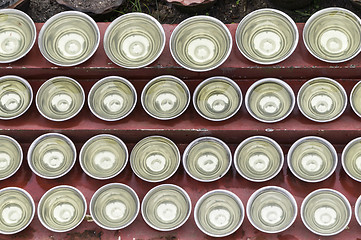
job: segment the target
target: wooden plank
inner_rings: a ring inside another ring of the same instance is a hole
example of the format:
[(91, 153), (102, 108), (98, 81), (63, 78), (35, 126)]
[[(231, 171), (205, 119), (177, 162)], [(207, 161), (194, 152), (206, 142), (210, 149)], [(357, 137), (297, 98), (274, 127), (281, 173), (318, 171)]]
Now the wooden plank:
[[(37, 111), (34, 102), (25, 115), (11, 121), (0, 121), (0, 134), (10, 135), (21, 142), (26, 157), (28, 145), (38, 136), (48, 132), (59, 132), (68, 136), (76, 143), (78, 152), (85, 141), (96, 134), (107, 133), (116, 135), (126, 142), (130, 151), (135, 143), (146, 136), (157, 134), (167, 136), (176, 142), (182, 153), (188, 143), (194, 139), (206, 135), (221, 138), (230, 146), (233, 153), (237, 145), (245, 138), (255, 135), (266, 135), (281, 143), (286, 156), (289, 145), (301, 137), (309, 135), (317, 135), (327, 139), (336, 146), (339, 154), (350, 140), (361, 135), (361, 120), (348, 105), (345, 112), (338, 120), (328, 123), (315, 123), (302, 116), (297, 107), (288, 118), (278, 123), (268, 124), (256, 121), (247, 112), (243, 104), (239, 113), (231, 119), (221, 122), (211, 122), (200, 117), (191, 105), (183, 115), (176, 119), (168, 121), (156, 120), (147, 115), (138, 102), (134, 112), (125, 119), (114, 122), (105, 122), (93, 116), (87, 106), (73, 119), (63, 122), (52, 122), (42, 117)], [(153, 64), (141, 70), (130, 70), (118, 67), (107, 59), (101, 44), (97, 52), (89, 61), (76, 67), (68, 68), (58, 67), (47, 62), (41, 55), (36, 45), (25, 58), (14, 63), (0, 65), (0, 75), (14, 74), (29, 79), (35, 94), (39, 87), (45, 80), (54, 76), (65, 75), (72, 77), (79, 81), (87, 94), (94, 83), (105, 76), (114, 75), (122, 76), (128, 79), (135, 85), (139, 97), (142, 89), (148, 80), (159, 75), (170, 74), (183, 78), (191, 91), (204, 79), (216, 75), (223, 75), (234, 79), (241, 88), (244, 96), (250, 84), (261, 78), (270, 77), (278, 77), (288, 82), (296, 93), (302, 84), (308, 79), (320, 76), (336, 78), (345, 88), (348, 94), (359, 79), (360, 65), (360, 56), (346, 63), (335, 65), (325, 64), (311, 56), (300, 41), (299, 46), (291, 57), (280, 64), (272, 66), (262, 66), (249, 62), (238, 51), (235, 46), (229, 59), (220, 68), (204, 73), (195, 73), (178, 67), (170, 55), (168, 45), (159, 59)], [(185, 173), (181, 166), (174, 176), (164, 182), (180, 185), (190, 194), (193, 207), (201, 195), (213, 189), (227, 189), (237, 194), (245, 205), (250, 195), (262, 186), (275, 185), (280, 186), (290, 191), (295, 197), (299, 207), (304, 197), (313, 190), (326, 187), (336, 189), (346, 196), (353, 207), (357, 198), (360, 194), (360, 183), (353, 180), (338, 166), (335, 173), (328, 179), (320, 183), (314, 184), (305, 183), (295, 178), (285, 164), (283, 170), (273, 179), (264, 183), (252, 183), (239, 176), (233, 167), (222, 179), (212, 183), (201, 183), (194, 180)], [(139, 214), (135, 222), (125, 229), (118, 231), (103, 230), (93, 222), (83, 221), (79, 227), (67, 233), (53, 233), (42, 226), (36, 217), (26, 230), (11, 236), (0, 235), (0, 239), (117, 239), (199, 239), (212, 239), (202, 233), (196, 226), (192, 214), (189, 220), (179, 229), (169, 232), (161, 232), (150, 229)], [(121, 182), (129, 185), (137, 192), (141, 201), (149, 189), (159, 184), (145, 182), (136, 177), (128, 165), (122, 173), (112, 179), (103, 181), (91, 179), (81, 169), (78, 162), (66, 176), (55, 180), (45, 180), (32, 173), (25, 159), (17, 174), (6, 180), (0, 181), (0, 188), (11, 186), (21, 187), (30, 192), (37, 205), (40, 198), (49, 188), (62, 184), (73, 185), (83, 192), (89, 204), (92, 194), (100, 187), (111, 182)], [(298, 216), (291, 228), (279, 234), (264, 234), (253, 228), (246, 217), (239, 231), (224, 239), (274, 240), (329, 239), (317, 236), (306, 229)], [(331, 238), (336, 240), (355, 239), (361, 235), (361, 229), (353, 214), (351, 222), (346, 230)], [(175, 25), (164, 25), (168, 39)], [(109, 23), (98, 23), (103, 34)], [(237, 24), (229, 24), (229, 28), (234, 36)], [(43, 24), (37, 24), (38, 31)], [(303, 24), (298, 24), (301, 31)]]
[[(251, 78), (256, 79), (267, 77), (288, 78), (298, 78), (307, 79), (320, 76), (327, 76), (333, 78), (354, 78), (358, 79), (361, 66), (360, 62), (361, 54), (346, 63), (332, 64), (325, 63), (315, 58), (308, 52), (303, 43), (302, 38), (302, 31), (304, 24), (300, 23), (297, 24), (300, 34), (300, 39), (297, 47), (294, 53), (286, 60), (278, 64), (265, 66), (253, 63), (243, 57), (237, 48), (234, 37), (237, 26), (237, 24), (229, 24), (227, 25), (233, 37), (233, 49), (227, 61), (217, 69), (202, 73), (192, 72), (178, 66), (171, 56), (169, 48), (169, 38), (176, 25), (163, 25), (167, 39), (165, 49), (157, 61), (141, 70), (135, 69), (131, 70), (119, 67), (110, 61), (106, 56), (103, 46), (102, 38), (98, 49), (92, 58), (80, 65), (73, 67), (59, 67), (48, 62), (41, 55), (36, 42), (32, 50), (23, 58), (13, 63), (0, 65), (0, 74), (5, 75), (10, 73), (30, 78), (49, 78), (54, 76), (63, 75), (77, 76), (81, 78), (97, 78), (108, 75), (131, 76), (135, 79), (148, 79), (164, 74), (169, 74), (177, 76), (184, 79), (195, 78), (202, 79), (213, 76), (222, 75), (232, 78), (243, 79)], [(98, 23), (102, 37), (109, 23)], [(36, 25), (38, 33), (43, 23), (37, 23)]]

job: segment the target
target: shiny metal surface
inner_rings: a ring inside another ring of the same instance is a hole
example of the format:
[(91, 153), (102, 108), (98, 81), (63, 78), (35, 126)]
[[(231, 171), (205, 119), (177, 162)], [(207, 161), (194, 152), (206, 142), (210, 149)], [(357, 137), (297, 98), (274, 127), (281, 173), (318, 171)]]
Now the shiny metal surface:
[(296, 141), (290, 148), (287, 155), (287, 164), (291, 172), (298, 178), (303, 181), (308, 182), (313, 182), (313, 183), (322, 181), (330, 177), (334, 172), (336, 168), (338, 163), (338, 159), (336, 150), (331, 143), (324, 139), (316, 136), (307, 136)]
[(76, 161), (77, 152), (74, 144), (69, 138), (62, 134), (56, 133), (49, 133), (42, 135), (35, 139), (30, 146), (27, 155), (28, 164), (30, 168), (34, 173), (40, 177), (48, 179), (54, 179), (62, 177), (70, 171), (74, 165)]
[(227, 190), (216, 189), (208, 192), (201, 197), (197, 202), (194, 208), (194, 219), (197, 226), (202, 232), (212, 237), (224, 237), (230, 235), (239, 229), (242, 223), (244, 218), (245, 212), (243, 204), (241, 200), (233, 193)]
[(135, 220), (138, 215), (140, 207), (139, 199), (135, 191), (127, 185), (119, 183), (111, 183), (103, 186), (96, 191), (93, 195), (91, 199), (89, 207), (92, 218), (96, 223), (96, 224), (105, 229), (110, 230), (117, 230), (125, 228), (131, 224)]
[(83, 170), (88, 176), (101, 180), (113, 178), (122, 172), (127, 164), (129, 155), (127, 148), (124, 142), (116, 136), (108, 134), (99, 134), (89, 139), (82, 147), (80, 151), (79, 158), (80, 165)]
[(284, 231), (289, 228), (293, 224), (296, 219), (298, 210), (296, 201), (292, 194), (286, 190), (282, 188), (275, 186), (266, 186), (268, 187), (263, 187), (254, 192), (250, 197), (247, 203), (247, 216), (252, 225), (259, 230), (266, 233), (278, 233)]
[(151, 227), (159, 231), (171, 231), (176, 229), (182, 226), (188, 219), (190, 215), (192, 210), (192, 206), (191, 201), (186, 191), (180, 187), (176, 185), (168, 184), (163, 184), (155, 187), (150, 190), (145, 196), (142, 202), (141, 210), (144, 221)]
[(232, 159), (231, 152), (228, 146), (221, 140), (214, 137), (200, 137), (189, 143), (184, 151), (182, 160), (184, 169), (190, 176), (196, 180), (203, 182), (210, 182), (215, 181), (223, 177), (227, 173), (231, 166)]
[(198, 85), (193, 94), (193, 105), (197, 112), (203, 117), (208, 120), (215, 121), (221, 121), (226, 120), (230, 118), (236, 114), (239, 110), (241, 106), (243, 99), (242, 93), (240, 88), (234, 81), (226, 77), (219, 76), (215, 76), (204, 80)]
[(276, 9), (264, 8), (253, 11), (245, 16), (238, 25), (235, 37), (238, 49), (249, 60), (259, 64), (276, 64), (288, 58), (294, 51), (298, 43), (299, 36), (297, 27), (294, 21), (285, 13)]
[(34, 201), (32, 197), (28, 192), (23, 189), (16, 187), (8, 187), (0, 190), (0, 234), (11, 235), (20, 232), (26, 228), (32, 221), (34, 217), (35, 213), (35, 205)]
[(169, 41), (170, 50), (174, 60), (183, 67), (189, 70), (199, 72), (203, 72), (212, 70), (218, 67), (226, 61), (232, 49), (232, 37), (227, 27), (219, 20), (213, 17), (200, 15), (188, 18), (177, 25), (173, 31)]
[(176, 118), (182, 114), (188, 108), (190, 101), (190, 92), (186, 84), (180, 79), (176, 77), (169, 75), (164, 75), (155, 78), (148, 82), (142, 91), (141, 98), (141, 102), (144, 109), (149, 115), (157, 119), (164, 120), (168, 120)]
[(131, 152), (130, 157), (130, 164), (133, 171), (138, 177), (145, 181), (154, 182), (160, 182), (165, 180), (171, 177), (177, 170), (179, 166), (180, 162), (180, 153), (178, 148), (173, 141), (165, 137), (161, 136), (149, 136), (139, 141), (134, 147)]
[(330, 63), (339, 63), (347, 61), (358, 55), (361, 50), (361, 20), (356, 14), (346, 9), (335, 7), (331, 7), (320, 10), (312, 15), (305, 24), (303, 32), (303, 40), (307, 49), (312, 55), (320, 60)]
[(305, 225), (309, 230), (318, 235), (325, 236), (332, 236), (344, 231), (351, 219), (352, 213), (350, 204), (346, 197), (339, 192), (332, 189), (319, 189), (312, 192), (304, 199), (302, 203), (300, 212), (302, 220)]
[(297, 95), (297, 101), (298, 107), (302, 114), (307, 118), (313, 121), (318, 122), (327, 122), (332, 121), (340, 117), (345, 110), (347, 105), (347, 96), (346, 92), (341, 84), (334, 80), (330, 78), (324, 77), (318, 77), (307, 81), (307, 82), (302, 85)]
[(0, 12), (0, 63), (10, 63), (18, 60), (24, 57), (32, 48), (35, 42), (36, 38), (36, 28), (34, 23), (32, 19), (25, 13), (19, 10), (15, 9), (1, 9)]
[(41, 115), (46, 118), (52, 121), (63, 121), (68, 120), (72, 118), (78, 114), (81, 110), (84, 104), (85, 100), (85, 94), (83, 89), (81, 85), (75, 80), (69, 77), (62, 76), (58, 76), (50, 79), (43, 83), (38, 90), (36, 96), (36, 106)]
[(274, 123), (280, 121), (284, 119), (291, 114), (295, 105), (295, 98), (294, 93), (291, 87), (285, 82), (279, 79), (273, 78), (264, 78), (253, 83), (248, 89), (246, 93), (245, 99), (245, 103), (247, 110), (251, 116), (258, 120), (262, 122), (270, 123)]
[(4, 135), (0, 135), (0, 180), (3, 180), (8, 178), (15, 174), (21, 166), (23, 159), (23, 152), (22, 148), (18, 142), (14, 139), (11, 137)]
[(66, 232), (71, 230), (78, 226), (83, 220), (85, 216), (87, 208), (87, 204), (86, 200), (84, 196), (79, 190), (74, 187), (65, 185), (59, 185), (52, 188), (45, 193), (41, 198), (38, 205), (37, 211), (38, 217), (42, 225), (46, 228), (54, 232)]
[(108, 27), (104, 35), (103, 45), (107, 56), (112, 62), (124, 68), (135, 69), (144, 67), (155, 61), (161, 54), (164, 48), (166, 39), (165, 38), (165, 34), (162, 25), (153, 17), (144, 13), (135, 12), (133, 13), (128, 13), (121, 16), (114, 20)]
[(53, 64), (66, 67), (75, 66), (88, 60), (95, 52), (99, 46), (100, 38), (100, 31), (95, 21), (86, 14), (78, 11), (64, 11), (66, 12), (61, 12), (53, 16), (46, 21), (39, 32), (38, 45), (43, 57)]
[(234, 153), (233, 160), (234, 166), (239, 174), (246, 179), (250, 181), (257, 182), (262, 182), (267, 181), (271, 179), (277, 175), (281, 170), (283, 166), (284, 160), (284, 154), (279, 144), (272, 139), (264, 136), (253, 136), (246, 139), (239, 144)]
[(33, 91), (31, 86), (28, 81), (21, 77), (13, 75), (8, 75), (0, 77), (0, 120), (10, 120), (18, 117), (24, 114), (28, 110), (32, 103), (33, 99)]

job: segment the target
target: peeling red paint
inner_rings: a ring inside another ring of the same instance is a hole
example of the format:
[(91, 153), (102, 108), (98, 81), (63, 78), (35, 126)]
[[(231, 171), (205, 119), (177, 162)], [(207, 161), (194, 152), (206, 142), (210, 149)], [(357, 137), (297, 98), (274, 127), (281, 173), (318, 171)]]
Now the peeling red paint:
[[(253, 135), (266, 135), (280, 143), (285, 153), (291, 144), (299, 138), (308, 135), (317, 135), (325, 138), (335, 145), (339, 156), (344, 146), (352, 139), (361, 136), (361, 119), (354, 114), (349, 106), (341, 117), (335, 121), (327, 123), (315, 123), (303, 117), (297, 107), (289, 117), (279, 123), (269, 124), (258, 122), (249, 115), (243, 105), (239, 113), (229, 120), (221, 122), (211, 122), (200, 117), (191, 105), (181, 117), (168, 121), (156, 120), (147, 115), (138, 102), (134, 112), (123, 120), (114, 122), (105, 122), (93, 116), (87, 106), (73, 119), (63, 122), (52, 122), (40, 116), (36, 109), (35, 104), (20, 118), (8, 121), (0, 121), (0, 133), (12, 136), (20, 142), (26, 155), (29, 145), (36, 137), (47, 132), (60, 132), (71, 138), (76, 144), (78, 152), (85, 141), (96, 134), (107, 133), (116, 135), (125, 141), (129, 150), (141, 139), (150, 135), (163, 135), (175, 141), (182, 153), (189, 142), (196, 138), (206, 135), (218, 137), (229, 145), (233, 153), (238, 144), (244, 139)], [(19, 75), (27, 79), (35, 92), (46, 79), (59, 75), (67, 75), (79, 81), (87, 94), (94, 83), (105, 76), (116, 75), (127, 78), (134, 84), (139, 96), (143, 87), (153, 77), (164, 74), (172, 74), (184, 79), (191, 91), (203, 80), (210, 76), (224, 75), (235, 80), (244, 94), (253, 82), (263, 77), (278, 77), (288, 82), (296, 93), (302, 84), (308, 79), (319, 76), (325, 76), (337, 79), (344, 87), (348, 95), (358, 80), (361, 68), (359, 56), (349, 62), (337, 65), (328, 65), (313, 58), (305, 49), (304, 44), (300, 43), (293, 56), (276, 66), (266, 67), (254, 64), (248, 61), (240, 54), (235, 46), (229, 59), (218, 69), (205, 73), (194, 73), (181, 68), (175, 64), (167, 47), (159, 59), (149, 67), (139, 70), (127, 70), (109, 63), (101, 44), (94, 57), (85, 63), (73, 68), (56, 67), (43, 59), (36, 45), (29, 55), (12, 64), (0, 65), (0, 75), (12, 74)], [(252, 183), (240, 177), (233, 167), (222, 179), (212, 183), (200, 183), (189, 177), (181, 166), (173, 177), (163, 182), (180, 185), (189, 193), (193, 206), (202, 194), (216, 188), (227, 189), (237, 194), (245, 205), (251, 193), (261, 187), (271, 185), (280, 186), (290, 191), (295, 197), (299, 207), (304, 197), (316, 188), (327, 187), (340, 191), (347, 197), (353, 206), (360, 193), (360, 183), (353, 180), (344, 172), (339, 164), (335, 172), (329, 179), (317, 184), (307, 184), (295, 178), (285, 165), (281, 172), (273, 179), (264, 183)], [(118, 231), (110, 231), (102, 229), (93, 222), (84, 221), (75, 229), (67, 233), (54, 233), (44, 228), (36, 216), (27, 229), (20, 233), (10, 236), (0, 235), (0, 239), (120, 239), (159, 239), (163, 240), (188, 239), (212, 239), (205, 235), (196, 227), (193, 216), (179, 229), (164, 233), (151, 229), (140, 216), (128, 227)], [(144, 182), (135, 176), (128, 164), (124, 171), (113, 179), (101, 181), (90, 178), (82, 171), (78, 161), (67, 175), (55, 180), (43, 180), (33, 174), (24, 159), (23, 164), (17, 173), (9, 179), (0, 181), (0, 188), (11, 186), (21, 187), (30, 192), (37, 204), (41, 196), (50, 188), (60, 184), (67, 184), (75, 186), (84, 194), (88, 202), (99, 187), (111, 182), (120, 182), (130, 185), (138, 194), (141, 200), (148, 191), (157, 184)], [(304, 227), (299, 215), (294, 224), (287, 230), (279, 234), (266, 234), (254, 229), (246, 218), (240, 229), (225, 239), (286, 240), (330, 239), (314, 235)], [(361, 235), (361, 228), (353, 216), (348, 228), (338, 235), (331, 238), (334, 240), (355, 239)], [(164, 25), (168, 39), (174, 25)], [(102, 35), (109, 23), (99, 23)], [(229, 24), (229, 28), (234, 36), (237, 24)], [(300, 31), (304, 25), (298, 24)], [(38, 31), (42, 24), (37, 24)]]

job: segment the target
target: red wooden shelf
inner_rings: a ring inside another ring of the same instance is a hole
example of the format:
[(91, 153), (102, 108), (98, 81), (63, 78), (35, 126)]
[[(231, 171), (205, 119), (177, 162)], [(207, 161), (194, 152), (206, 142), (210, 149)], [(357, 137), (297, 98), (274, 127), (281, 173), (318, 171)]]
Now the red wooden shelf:
[[(102, 39), (98, 49), (92, 58), (80, 65), (73, 67), (60, 67), (52, 64), (42, 57), (36, 43), (27, 56), (14, 63), (0, 65), (0, 75), (6, 74), (10, 72), (16, 75), (23, 75), (29, 78), (46, 78), (61, 75), (71, 75), (80, 78), (98, 78), (111, 75), (130, 76), (134, 79), (150, 79), (157, 76), (165, 74), (169, 74), (181, 77), (187, 79), (193, 78), (200, 79), (204, 79), (211, 76), (222, 75), (238, 79), (256, 79), (268, 77), (307, 79), (317, 76), (327, 76), (335, 78), (360, 78), (361, 54), (348, 62), (337, 64), (331, 64), (323, 62), (315, 58), (308, 52), (303, 43), (302, 38), (302, 34), (303, 24), (297, 24), (300, 34), (299, 43), (294, 53), (287, 59), (279, 64), (266, 66), (253, 63), (243, 57), (237, 48), (234, 36), (238, 24), (227, 24), (233, 38), (233, 49), (227, 61), (218, 68), (211, 71), (199, 73), (187, 70), (177, 65), (171, 56), (168, 43), (169, 38), (176, 25), (168, 25), (163, 25), (167, 39), (164, 51), (157, 61), (150, 65), (141, 69), (128, 69), (122, 68), (111, 62), (106, 56), (103, 48)], [(102, 37), (109, 23), (98, 23)], [(43, 24), (39, 23), (36, 25), (38, 33)]]
[[(258, 79), (272, 77), (283, 79), (290, 84), (296, 94), (301, 85), (310, 78), (325, 76), (338, 80), (350, 95), (352, 87), (359, 81), (361, 69), (361, 55), (346, 63), (335, 65), (326, 64), (316, 59), (308, 53), (303, 43), (301, 34), (297, 49), (291, 57), (277, 65), (263, 66), (252, 63), (240, 54), (235, 44), (228, 60), (217, 69), (203, 73), (197, 73), (186, 70), (177, 65), (170, 55), (168, 41), (163, 53), (155, 63), (140, 70), (130, 70), (116, 66), (106, 56), (101, 43), (95, 55), (88, 61), (76, 67), (66, 68), (50, 64), (42, 57), (36, 44), (26, 57), (12, 64), (4, 64), (0, 66), (0, 75), (19, 75), (29, 81), (35, 93), (43, 82), (52, 77), (62, 75), (71, 77), (79, 81), (87, 94), (94, 83), (101, 78), (112, 75), (125, 77), (133, 83), (138, 93), (138, 102), (134, 111), (125, 119), (114, 122), (105, 122), (92, 115), (86, 104), (81, 112), (73, 119), (63, 122), (52, 122), (41, 116), (34, 103), (26, 113), (17, 119), (6, 121), (0, 121), (0, 133), (14, 137), (22, 144), (25, 156), (29, 145), (39, 135), (49, 132), (59, 132), (68, 136), (76, 143), (78, 151), (86, 140), (95, 135), (102, 133), (114, 134), (127, 143), (129, 151), (142, 138), (154, 134), (166, 136), (177, 143), (182, 152), (187, 144), (201, 136), (215, 136), (229, 144), (233, 153), (237, 145), (245, 138), (255, 135), (263, 135), (271, 137), (281, 144), (286, 155), (289, 146), (302, 136), (313, 135), (324, 137), (336, 146), (339, 154), (347, 143), (354, 138), (361, 136), (361, 119), (354, 113), (349, 105), (343, 115), (337, 120), (327, 123), (316, 123), (304, 117), (296, 107), (289, 117), (280, 122), (271, 124), (261, 123), (250, 116), (243, 105), (240, 111), (231, 119), (221, 122), (211, 122), (200, 117), (191, 105), (184, 114), (174, 120), (164, 121), (153, 119), (141, 107), (139, 97), (144, 85), (151, 79), (160, 75), (169, 74), (179, 77), (185, 81), (192, 93), (196, 86), (203, 80), (209, 77), (219, 75), (230, 77), (241, 87), (244, 96), (249, 86)], [(304, 197), (313, 190), (320, 188), (332, 188), (341, 192), (347, 197), (353, 207), (357, 198), (361, 192), (360, 183), (353, 180), (343, 171), (340, 164), (331, 178), (316, 184), (304, 183), (293, 176), (285, 164), (282, 172), (273, 179), (264, 183), (252, 183), (239, 176), (233, 167), (222, 179), (212, 183), (203, 183), (197, 182), (187, 175), (181, 166), (175, 175), (163, 183), (173, 183), (181, 186), (190, 194), (193, 207), (201, 195), (213, 189), (227, 189), (238, 195), (245, 206), (250, 195), (262, 186), (277, 185), (289, 190), (295, 197), (299, 207)], [(94, 223), (85, 221), (77, 228), (67, 233), (53, 233), (42, 226), (36, 217), (27, 229), (12, 236), (0, 235), (0, 239), (119, 239), (179, 239), (212, 239), (205, 235), (196, 227), (192, 213), (190, 219), (179, 229), (169, 232), (159, 232), (148, 227), (140, 215), (129, 227), (118, 231), (103, 230)], [(131, 186), (138, 194), (141, 200), (148, 191), (157, 184), (144, 182), (133, 174), (128, 163), (125, 170), (115, 178), (104, 181), (91, 179), (81, 169), (78, 162), (66, 176), (55, 180), (45, 180), (32, 173), (26, 162), (26, 156), (23, 165), (17, 173), (9, 179), (0, 181), (0, 188), (11, 186), (21, 187), (30, 192), (37, 204), (41, 196), (50, 188), (62, 184), (73, 185), (83, 192), (89, 204), (92, 194), (100, 187), (111, 182), (120, 182)], [(357, 239), (361, 234), (361, 228), (356, 221), (353, 213), (351, 223), (343, 232), (331, 238), (320, 237), (312, 233), (304, 227), (299, 215), (290, 229), (278, 234), (264, 234), (252, 227), (246, 217), (239, 231), (224, 239), (274, 240), (329, 239), (342, 240)], [(168, 39), (175, 25), (163, 25)], [(98, 23), (103, 36), (108, 23)], [(237, 24), (227, 25), (234, 37)], [(298, 24), (301, 33), (304, 24)], [(43, 24), (36, 24), (39, 31)]]
[[(90, 112), (86, 102), (81, 112), (75, 118), (62, 122), (53, 122), (42, 117), (33, 103), (29, 110), (22, 116), (16, 119), (0, 122), (1, 133), (10, 135), (23, 142), (31, 142), (39, 135), (47, 132), (60, 131), (67, 135), (76, 142), (84, 142), (92, 136), (99, 133), (111, 133), (117, 135), (127, 142), (135, 142), (146, 136), (154, 134), (161, 134), (181, 143), (187, 143), (200, 136), (210, 135), (223, 139), (229, 143), (238, 143), (249, 136), (258, 135), (268, 136), (281, 143), (291, 143), (304, 136), (315, 135), (323, 137), (334, 143), (344, 144), (361, 135), (361, 119), (354, 113), (349, 105), (343, 115), (335, 121), (324, 123), (316, 123), (303, 116), (296, 106), (293, 112), (283, 121), (271, 124), (259, 122), (251, 117), (243, 104), (239, 112), (233, 118), (219, 122), (213, 122), (202, 118), (195, 110), (191, 104), (184, 114), (175, 119), (164, 121), (152, 118), (144, 111), (140, 103), (140, 94), (147, 80), (135, 80), (131, 79), (138, 93), (138, 102), (134, 111), (124, 119), (113, 122), (107, 122), (99, 119)], [(243, 80), (235, 79), (236, 83), (241, 87), (244, 96), (248, 88), (255, 80)], [(291, 79), (287, 81), (293, 88), (296, 95), (299, 88), (306, 80)], [(356, 81), (352, 79), (340, 80), (349, 95)], [(87, 93), (96, 80), (79, 80)], [(202, 80), (185, 80), (192, 93), (197, 84)], [(31, 79), (31, 84), (35, 93), (43, 80)]]

